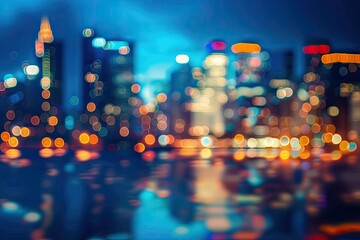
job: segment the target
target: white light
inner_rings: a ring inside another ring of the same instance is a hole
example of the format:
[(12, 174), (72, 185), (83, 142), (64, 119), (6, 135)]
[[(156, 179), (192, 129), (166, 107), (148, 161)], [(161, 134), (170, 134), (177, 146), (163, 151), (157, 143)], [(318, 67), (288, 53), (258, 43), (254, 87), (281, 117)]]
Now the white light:
[(39, 72), (39, 67), (35, 65), (29, 65), (25, 67), (24, 70), (25, 74), (28, 75), (34, 76), (38, 74)]
[(4, 84), (6, 88), (12, 88), (16, 86), (17, 84), (17, 79), (15, 77), (12, 77), (8, 78), (4, 80)]
[(176, 62), (180, 64), (185, 64), (189, 62), (189, 56), (185, 54), (180, 54), (176, 56)]

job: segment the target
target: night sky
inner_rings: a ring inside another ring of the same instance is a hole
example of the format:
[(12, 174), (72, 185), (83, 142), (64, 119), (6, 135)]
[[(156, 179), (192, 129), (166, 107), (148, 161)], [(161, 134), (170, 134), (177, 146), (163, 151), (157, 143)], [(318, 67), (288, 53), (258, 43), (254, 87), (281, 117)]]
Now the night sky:
[[(135, 46), (136, 67), (135, 65), (136, 80), (145, 84), (155, 80), (167, 80), (170, 72), (175, 68), (175, 56), (180, 53), (189, 54), (192, 66), (200, 66), (206, 54), (205, 49), (206, 43), (213, 39), (222, 39), (231, 44), (240, 41), (254, 41), (260, 43), (263, 48), (272, 49), (294, 49), (296, 56), (298, 77), (302, 71), (301, 48), (309, 38), (317, 38), (328, 39), (334, 49), (356, 51), (360, 48), (360, 1), (322, 0), (282, 1), (278, 0), (266, 1), (256, 0), (252, 1), (232, 0), (151, 0), (138, 1), (128, 0), (78, 0), (72, 1), (62, 0), (58, 1), (40, 0), (0, 0), (0, 24), (1, 42), (0, 53), (2, 60), (0, 66), (0, 75), (11, 73), (20, 79), (25, 77), (22, 72), (21, 63), (25, 60), (36, 64), (37, 60), (34, 53), (34, 42), (38, 32), (42, 15), (48, 16), (51, 24), (55, 40), (64, 42), (65, 66), (64, 72), (65, 90), (64, 99), (66, 103), (72, 95), (79, 95), (81, 84), (81, 30), (87, 27), (94, 28), (97, 34), (105, 37), (134, 40)], [(64, 107), (70, 108), (70, 104)]]

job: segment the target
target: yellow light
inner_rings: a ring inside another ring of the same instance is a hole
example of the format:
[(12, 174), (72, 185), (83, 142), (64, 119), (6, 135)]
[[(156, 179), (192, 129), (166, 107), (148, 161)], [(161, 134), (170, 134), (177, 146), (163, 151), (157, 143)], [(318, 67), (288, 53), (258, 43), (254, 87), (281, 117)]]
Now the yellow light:
[(340, 150), (343, 151), (347, 151), (349, 146), (349, 142), (348, 142), (344, 140), (345, 141), (341, 141), (339, 145)]
[(20, 157), (21, 156), (21, 152), (17, 149), (10, 149), (6, 151), (5, 154), (6, 157), (11, 159), (15, 159)]
[(22, 129), (21, 127), (20, 134), (22, 137), (28, 137), (30, 134), (30, 129), (26, 127), (23, 127)]
[(64, 147), (64, 143), (65, 144), (63, 139), (61, 138), (57, 138), (54, 140), (54, 144), (57, 148), (61, 148)]
[(239, 149), (241, 150), (237, 150), (234, 154), (233, 156), (234, 160), (239, 161), (241, 161), (245, 159), (246, 153), (245, 155), (245, 150)]
[(43, 17), (41, 21), (40, 29), (38, 33), (38, 38), (41, 42), (46, 43), (51, 43), (53, 40), (53, 36), (49, 20), (47, 17)]
[(5, 131), (1, 133), (1, 137), (2, 141), (7, 142), (10, 138), (11, 137), (9, 132)]
[(149, 134), (147, 134), (144, 139), (145, 143), (149, 145), (153, 145), (155, 143), (156, 139), (154, 136), (155, 135)]
[(259, 44), (251, 43), (239, 43), (232, 45), (231, 49), (233, 53), (239, 54), (237, 53), (257, 53), (261, 51), (261, 48)]
[(290, 157), (290, 152), (287, 150), (282, 150), (279, 155), (280, 159), (283, 160), (288, 160)]
[(200, 157), (206, 159), (206, 158), (210, 158), (212, 155), (212, 151), (209, 149), (202, 149), (200, 153)]
[(48, 124), (51, 126), (56, 126), (58, 123), (58, 118), (56, 116), (52, 116), (48, 118)]
[(134, 150), (139, 153), (141, 153), (145, 151), (145, 145), (142, 143), (138, 143), (134, 146)]
[(52, 143), (52, 140), (48, 137), (44, 137), (42, 140), (42, 146), (46, 148), (51, 147)]
[(8, 141), (9, 146), (13, 147), (17, 147), (19, 143), (17, 138), (15, 137), (10, 137)]
[(79, 139), (80, 143), (85, 144), (89, 143), (90, 139), (89, 135), (86, 133), (82, 133), (79, 135)]
[(333, 134), (331, 133), (326, 133), (322, 135), (322, 141), (326, 143), (331, 143), (332, 142)]

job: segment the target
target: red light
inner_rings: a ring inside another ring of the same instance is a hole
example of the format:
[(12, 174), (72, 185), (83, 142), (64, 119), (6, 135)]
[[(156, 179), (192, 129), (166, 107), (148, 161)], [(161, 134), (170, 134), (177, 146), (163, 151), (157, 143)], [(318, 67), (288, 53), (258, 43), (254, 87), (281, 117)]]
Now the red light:
[(318, 46), (314, 45), (311, 45), (303, 47), (303, 52), (306, 54), (317, 54), (318, 52)]
[(326, 54), (330, 52), (330, 47), (327, 45), (319, 45), (318, 48), (320, 54)]
[(304, 46), (303, 48), (303, 52), (306, 54), (326, 54), (330, 52), (330, 47), (328, 45), (324, 45), (324, 44), (322, 45), (312, 45)]
[(219, 51), (227, 49), (226, 48), (226, 43), (221, 41), (214, 41), (216, 42), (212, 42), (211, 45), (212, 49), (215, 50)]

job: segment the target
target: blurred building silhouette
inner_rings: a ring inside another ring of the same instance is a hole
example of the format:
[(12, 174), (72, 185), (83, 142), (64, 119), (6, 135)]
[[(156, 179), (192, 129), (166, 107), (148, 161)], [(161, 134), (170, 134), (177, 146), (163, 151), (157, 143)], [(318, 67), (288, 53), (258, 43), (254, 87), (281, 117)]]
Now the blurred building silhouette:
[(214, 41), (209, 43), (208, 48), (210, 53), (206, 58), (204, 62), (204, 74), (201, 74), (201, 78), (197, 81), (197, 87), (192, 95), (193, 99), (191, 108), (192, 114), (190, 135), (197, 136), (213, 134), (219, 138), (225, 134), (225, 120), (223, 114), (223, 105), (227, 102), (228, 98), (226, 92), (227, 79), (226, 81), (228, 58), (224, 53), (227, 45), (221, 41)]
[(194, 88), (194, 79), (193, 79), (191, 66), (187, 63), (179, 63), (178, 68), (171, 74), (169, 100), (170, 104), (169, 114), (170, 122), (170, 131), (174, 136), (181, 137), (185, 137), (189, 136), (189, 131), (191, 120), (191, 114), (190, 110), (191, 98), (190, 93), (193, 86)]
[(232, 51), (239, 56), (236, 65), (235, 93), (236, 97), (237, 113), (239, 116), (239, 123), (236, 127), (237, 131), (250, 136), (264, 136), (269, 134), (269, 129), (266, 125), (265, 119), (270, 113), (269, 109), (265, 106), (272, 104), (267, 102), (267, 75), (270, 69), (269, 57), (270, 59), (269, 52), (261, 51), (260, 45), (253, 43), (237, 43), (232, 46)]
[(134, 48), (131, 42), (123, 40), (112, 40), (101, 37), (97, 37), (92, 29), (85, 29), (83, 32), (83, 45), (84, 81), (83, 92), (84, 114), (80, 116), (87, 129), (91, 129), (107, 142), (116, 144), (119, 148), (126, 148), (130, 146), (127, 138), (134, 138), (141, 133), (138, 110), (142, 102), (138, 96), (140, 89), (140, 85), (135, 83), (133, 74), (134, 70)]

